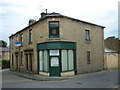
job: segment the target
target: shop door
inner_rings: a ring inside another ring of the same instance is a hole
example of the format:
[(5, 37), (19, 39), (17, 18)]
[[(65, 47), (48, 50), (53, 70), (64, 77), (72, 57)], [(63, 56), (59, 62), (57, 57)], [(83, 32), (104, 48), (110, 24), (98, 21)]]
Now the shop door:
[(60, 76), (60, 70), (59, 57), (55, 56), (51, 56), (53, 57), (50, 57), (50, 76)]
[(59, 50), (50, 50), (49, 52), (50, 56), (49, 54), (50, 57), (49, 60), (50, 64), (49, 62), (50, 72), (50, 76), (60, 76), (60, 54)]

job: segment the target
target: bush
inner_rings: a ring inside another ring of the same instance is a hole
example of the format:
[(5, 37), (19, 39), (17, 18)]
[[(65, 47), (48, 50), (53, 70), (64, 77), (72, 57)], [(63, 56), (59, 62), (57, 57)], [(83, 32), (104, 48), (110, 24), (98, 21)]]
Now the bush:
[(5, 59), (1, 59), (0, 62), (0, 66), (2, 69), (9, 68), (10, 68), (10, 60)]

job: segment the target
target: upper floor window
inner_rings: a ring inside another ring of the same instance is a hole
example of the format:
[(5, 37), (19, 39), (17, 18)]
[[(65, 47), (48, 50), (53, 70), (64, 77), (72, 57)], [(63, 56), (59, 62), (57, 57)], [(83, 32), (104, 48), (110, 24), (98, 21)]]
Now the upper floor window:
[(90, 42), (90, 31), (89, 30), (85, 30), (85, 41)]
[(29, 32), (29, 42), (32, 42), (32, 29), (30, 29)]
[(14, 42), (14, 38), (12, 38), (12, 45), (13, 47), (15, 43)]
[(59, 21), (50, 21), (49, 24), (49, 38), (59, 38)]
[(21, 42), (23, 45), (23, 35), (22, 33), (20, 39), (21, 37)]
[(16, 36), (16, 41), (18, 41), (18, 36)]

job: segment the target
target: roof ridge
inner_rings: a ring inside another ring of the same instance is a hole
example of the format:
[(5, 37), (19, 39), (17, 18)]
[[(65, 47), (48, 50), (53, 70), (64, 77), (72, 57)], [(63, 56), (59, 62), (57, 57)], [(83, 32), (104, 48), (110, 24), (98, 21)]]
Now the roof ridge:
[(33, 25), (47, 18), (52, 17), (62, 17), (73, 20), (80, 22), (86, 23), (89, 24), (96, 26), (98, 26), (104, 28), (106, 27), (99, 25), (85, 21), (77, 19), (67, 16), (60, 14), (61, 13), (51, 12), (53, 13), (49, 13), (43, 17), (39, 19), (39, 20), (32, 24), (26, 27), (19, 31), (9, 37), (10, 38), (12, 36), (13, 36), (18, 33), (26, 29), (27, 28), (28, 28)]

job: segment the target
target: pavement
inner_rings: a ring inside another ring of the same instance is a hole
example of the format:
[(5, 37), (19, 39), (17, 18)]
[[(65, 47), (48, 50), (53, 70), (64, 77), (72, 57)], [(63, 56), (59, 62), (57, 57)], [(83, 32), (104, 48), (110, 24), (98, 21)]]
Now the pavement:
[(79, 78), (77, 77), (82, 78), (87, 76), (91, 76), (96, 75), (100, 73), (107, 71), (105, 70), (101, 71), (92, 73), (88, 73), (79, 75), (80, 74), (68, 77), (56, 77), (52, 76), (52, 77), (43, 76), (36, 74), (24, 72), (17, 71), (13, 71), (9, 69), (3, 69), (2, 71), (6, 72), (7, 73), (16, 75), (22, 77), (33, 80), (40, 81), (58, 81), (70, 79), (74, 78), (72, 79), (77, 78)]
[(7, 72), (5, 73), (9, 73), (12, 74), (26, 78), (39, 81), (57, 81), (69, 79), (66, 77), (48, 77), (35, 74), (23, 72), (16, 71), (12, 71), (8, 69), (7, 69), (3, 71)]
[(3, 70), (2, 69), (2, 74), (3, 74), (2, 78), (3, 78), (2, 86), (6, 88), (114, 88), (115, 90), (119, 90), (120, 88), (118, 84), (118, 71), (117, 69), (109, 70), (104, 70), (97, 72), (84, 74), (80, 74), (68, 77), (48, 77), (42, 76), (35, 74), (28, 73), (15, 71), (10, 71), (9, 69), (5, 70), (7, 69)]
[(36, 74), (24, 72), (17, 71), (13, 71), (9, 69), (4, 69), (1, 71), (5, 71), (4, 72), (16, 75), (22, 77), (33, 80), (40, 81), (55, 81), (68, 80), (66, 79), (70, 80), (69, 79), (79, 78), (90, 77), (96, 75), (100, 75), (98, 74), (103, 73), (110, 70), (104, 70), (96, 72), (83, 74), (80, 74), (68, 77), (49, 77), (43, 76)]

